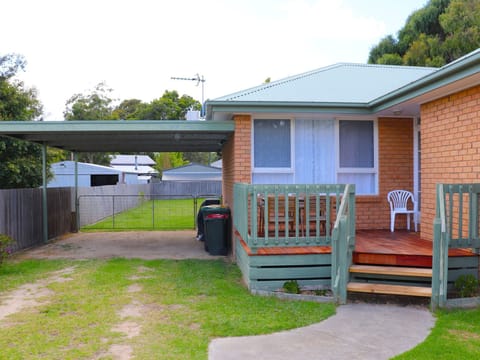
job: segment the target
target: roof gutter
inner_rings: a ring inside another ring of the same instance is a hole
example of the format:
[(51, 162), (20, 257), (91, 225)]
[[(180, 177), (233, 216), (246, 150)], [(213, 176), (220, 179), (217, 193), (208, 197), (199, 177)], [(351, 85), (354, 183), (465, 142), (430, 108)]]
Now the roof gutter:
[(309, 113), (313, 112), (320, 113), (343, 113), (348, 114), (352, 113), (359, 114), (370, 114), (371, 112), (369, 104), (365, 103), (326, 102), (256, 102), (234, 101), (209, 101), (207, 104), (207, 119), (211, 119), (214, 112), (241, 113), (249, 112), (262, 113), (277, 112), (284, 113), (289, 113), (293, 112), (300, 113)]

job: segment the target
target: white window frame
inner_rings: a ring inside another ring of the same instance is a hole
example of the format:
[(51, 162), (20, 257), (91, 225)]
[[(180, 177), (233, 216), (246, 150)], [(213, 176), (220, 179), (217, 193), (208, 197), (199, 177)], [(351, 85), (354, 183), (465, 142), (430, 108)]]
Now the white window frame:
[[(374, 174), (374, 189), (373, 193), (359, 194), (360, 196), (364, 195), (368, 196), (375, 195), (379, 195), (379, 185), (378, 156), (378, 121), (376, 118), (348, 117), (344, 117), (335, 119), (335, 144), (336, 168), (335, 179), (338, 184), (338, 180), (339, 174)], [(362, 168), (340, 167), (340, 141), (339, 126), (340, 122), (345, 120), (350, 121), (373, 121), (374, 160), (374, 166), (371, 168)]]
[[(281, 116), (273, 114), (271, 115), (261, 114), (263, 115), (257, 115), (253, 114), (251, 118), (252, 119), (251, 126), (251, 142), (252, 146), (251, 159), (251, 164), (252, 172), (257, 174), (268, 173), (294, 174), (295, 166), (295, 146), (294, 142), (295, 138), (295, 125), (294, 118), (287, 116)], [(255, 167), (255, 157), (254, 125), (255, 120), (290, 120), (290, 167), (273, 167), (269, 168), (265, 167)]]

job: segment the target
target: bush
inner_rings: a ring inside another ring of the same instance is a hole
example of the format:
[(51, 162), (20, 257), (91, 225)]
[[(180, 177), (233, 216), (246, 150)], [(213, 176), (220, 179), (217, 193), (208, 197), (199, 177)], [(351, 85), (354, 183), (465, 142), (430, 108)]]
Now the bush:
[(283, 288), (287, 293), (298, 294), (300, 293), (300, 287), (297, 281), (295, 280), (291, 280), (284, 283)]
[(479, 282), (475, 276), (470, 274), (468, 275), (460, 275), (456, 280), (454, 284), (455, 288), (458, 292), (461, 298), (462, 297), (470, 297), (475, 296), (478, 292), (478, 288)]
[(12, 251), (11, 244), (13, 243), (13, 239), (10, 237), (4, 234), (0, 234), (0, 265), (6, 257), (10, 255)]

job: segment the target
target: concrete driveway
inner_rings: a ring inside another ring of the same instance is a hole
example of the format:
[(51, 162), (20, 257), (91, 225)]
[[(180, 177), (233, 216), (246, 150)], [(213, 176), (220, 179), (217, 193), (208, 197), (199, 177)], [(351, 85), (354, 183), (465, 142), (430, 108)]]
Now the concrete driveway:
[(204, 249), (204, 243), (195, 239), (196, 232), (192, 230), (184, 231), (153, 231), (131, 232), (95, 232), (77, 233), (68, 235), (42, 246), (27, 250), (16, 256), (21, 259), (35, 258), (50, 259), (88, 259), (97, 258), (101, 259), (117, 257), (145, 259), (206, 259), (225, 258), (221, 256), (211, 256)]

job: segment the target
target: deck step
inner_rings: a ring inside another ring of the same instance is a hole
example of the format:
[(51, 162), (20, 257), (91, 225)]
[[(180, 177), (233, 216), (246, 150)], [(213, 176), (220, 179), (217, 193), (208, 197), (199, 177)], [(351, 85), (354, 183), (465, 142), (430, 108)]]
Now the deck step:
[(347, 285), (347, 290), (351, 292), (358, 292), (376, 294), (401, 295), (413, 296), (424, 297), (431, 297), (432, 291), (430, 287), (407, 286), (401, 285), (393, 285), (373, 283), (366, 283), (352, 282)]
[(432, 277), (432, 268), (424, 268), (389, 266), (363, 265), (353, 265), (349, 268), (351, 273), (372, 274), (378, 274), (396, 276), (421, 277)]

